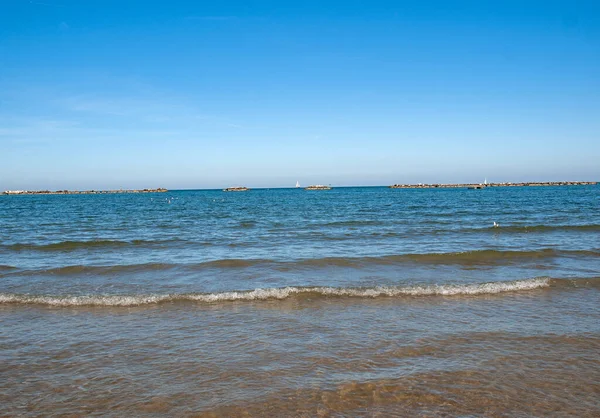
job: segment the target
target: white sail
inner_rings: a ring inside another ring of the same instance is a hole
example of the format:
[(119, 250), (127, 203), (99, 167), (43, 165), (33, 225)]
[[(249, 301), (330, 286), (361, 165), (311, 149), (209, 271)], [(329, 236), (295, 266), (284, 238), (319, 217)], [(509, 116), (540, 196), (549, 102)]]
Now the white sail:
[(297, 185), (294, 187), (299, 188), (301, 187), (299, 181), (297, 181), (296, 184)]

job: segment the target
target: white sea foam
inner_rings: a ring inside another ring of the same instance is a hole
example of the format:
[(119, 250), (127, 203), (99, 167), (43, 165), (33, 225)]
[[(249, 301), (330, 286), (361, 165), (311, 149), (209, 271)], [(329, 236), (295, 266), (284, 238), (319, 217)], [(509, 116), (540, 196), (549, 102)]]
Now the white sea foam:
[(6, 294), (0, 293), (0, 304), (37, 304), (53, 306), (132, 306), (156, 304), (165, 302), (188, 301), (208, 303), (241, 301), (282, 300), (298, 295), (313, 295), (317, 297), (349, 297), (364, 298), (414, 296), (443, 296), (480, 295), (536, 289), (550, 286), (550, 279), (543, 277), (523, 280), (459, 285), (455, 284), (443, 285), (415, 286), (379, 286), (371, 288), (302, 287), (268, 288), (261, 288), (250, 291), (237, 291), (202, 294), (170, 294), (138, 295), (99, 295), (63, 296)]

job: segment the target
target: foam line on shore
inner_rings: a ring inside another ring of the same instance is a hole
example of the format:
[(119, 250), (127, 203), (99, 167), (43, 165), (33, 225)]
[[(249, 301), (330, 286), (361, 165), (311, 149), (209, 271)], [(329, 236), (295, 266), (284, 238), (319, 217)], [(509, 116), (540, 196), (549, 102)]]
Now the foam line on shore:
[(260, 288), (253, 290), (209, 293), (169, 294), (130, 295), (98, 295), (58, 296), (0, 293), (0, 304), (33, 304), (64, 307), (85, 306), (137, 306), (182, 301), (206, 303), (249, 301), (282, 300), (294, 297), (340, 297), (363, 298), (394, 297), (461, 296), (491, 295), (507, 292), (533, 290), (550, 286), (550, 278), (546, 277), (528, 279), (512, 281), (466, 284), (431, 285), (409, 286), (379, 286), (368, 288), (346, 288), (319, 286), (311, 287)]

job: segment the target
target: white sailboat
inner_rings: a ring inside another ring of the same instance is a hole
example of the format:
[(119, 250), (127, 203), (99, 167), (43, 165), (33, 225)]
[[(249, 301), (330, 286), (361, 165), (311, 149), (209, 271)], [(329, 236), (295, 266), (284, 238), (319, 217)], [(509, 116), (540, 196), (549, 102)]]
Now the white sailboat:
[(299, 181), (297, 181), (296, 184), (297, 185), (294, 187), (299, 188), (301, 187)]

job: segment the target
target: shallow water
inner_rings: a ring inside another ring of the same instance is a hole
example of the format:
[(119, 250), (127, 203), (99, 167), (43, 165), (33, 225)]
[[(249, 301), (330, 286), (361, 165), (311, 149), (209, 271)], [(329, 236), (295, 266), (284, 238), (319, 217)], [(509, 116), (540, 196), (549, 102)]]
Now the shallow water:
[(50, 415), (315, 416), (600, 416), (600, 187), (593, 186), (501, 188), (478, 190), (396, 190), (384, 188), (340, 188), (325, 192), (285, 189), (227, 193), (219, 191), (176, 191), (163, 194), (54, 196), (0, 196), (0, 402), (6, 415), (46, 416)]

